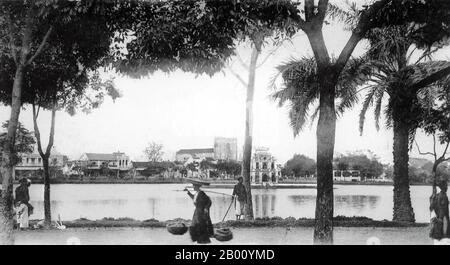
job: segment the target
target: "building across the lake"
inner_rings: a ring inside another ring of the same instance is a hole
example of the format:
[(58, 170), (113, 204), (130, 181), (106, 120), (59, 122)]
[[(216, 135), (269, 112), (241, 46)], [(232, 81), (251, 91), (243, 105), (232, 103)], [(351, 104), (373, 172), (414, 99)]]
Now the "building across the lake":
[(80, 157), (79, 161), (78, 161), (81, 167), (92, 170), (106, 168), (114, 170), (126, 171), (132, 168), (132, 164), (129, 157), (124, 153), (119, 151), (114, 153), (85, 153)]
[(251, 170), (250, 174), (252, 183), (278, 183), (279, 178), (281, 174), (280, 167), (276, 165), (276, 161), (275, 157), (271, 155), (268, 148), (261, 147), (255, 149), (252, 156), (251, 163)]
[[(21, 162), (17, 164), (14, 168), (14, 174), (16, 179), (22, 176), (27, 177), (34, 176), (37, 172), (42, 172), (43, 168), (43, 163), (42, 159), (37, 150), (36, 146), (33, 153), (21, 153), (19, 154)], [(53, 147), (51, 151), (51, 154), (49, 158), (49, 166), (58, 167), (63, 167), (66, 159), (64, 155), (60, 153)]]
[(189, 163), (195, 161), (200, 161), (205, 159), (224, 160), (238, 160), (237, 143), (237, 138), (215, 137), (214, 140), (214, 144), (213, 148), (186, 149), (181, 149), (176, 152), (175, 160), (178, 162)]
[(216, 137), (214, 140), (214, 158), (217, 160), (236, 160), (238, 159), (237, 154), (237, 138)]
[(204, 148), (200, 149), (180, 149), (180, 150), (176, 152), (176, 161), (181, 162), (186, 162), (200, 159), (201, 160), (208, 158), (214, 158), (214, 148)]
[(361, 181), (361, 174), (359, 170), (333, 170), (333, 180), (338, 181), (342, 181), (357, 182)]
[(173, 162), (165, 162), (167, 161), (161, 162), (137, 162), (133, 161), (132, 163), (133, 167), (132, 171), (131, 171), (134, 178), (137, 176), (149, 176), (158, 175), (166, 178), (175, 176), (175, 173), (173, 169), (177, 167), (176, 166)]

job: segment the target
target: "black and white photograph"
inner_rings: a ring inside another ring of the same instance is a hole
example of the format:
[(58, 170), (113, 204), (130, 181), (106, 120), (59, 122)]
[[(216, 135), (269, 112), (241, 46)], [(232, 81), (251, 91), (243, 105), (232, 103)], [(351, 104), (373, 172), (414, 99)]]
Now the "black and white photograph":
[[(168, 255), (172, 261), (212, 262), (216, 259), (266, 261), (280, 257), (275, 246), (286, 245), (450, 245), (448, 185), (450, 176), (450, 0), (0, 0), (0, 193), (0, 245), (177, 245)], [(201, 252), (208, 246), (225, 250)], [(227, 252), (233, 245), (242, 250)], [(246, 251), (241, 246), (253, 246)]]

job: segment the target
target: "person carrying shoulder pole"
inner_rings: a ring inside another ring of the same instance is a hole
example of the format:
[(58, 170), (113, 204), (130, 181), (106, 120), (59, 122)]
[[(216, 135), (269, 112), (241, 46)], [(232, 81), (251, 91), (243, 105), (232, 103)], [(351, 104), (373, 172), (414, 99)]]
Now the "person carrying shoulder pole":
[(236, 200), (235, 206), (236, 216), (236, 220), (240, 220), (242, 215), (244, 215), (246, 200), (247, 202), (247, 195), (245, 186), (243, 184), (243, 179), (244, 178), (240, 177), (238, 178), (238, 182), (234, 187), (233, 192), (232, 196), (233, 195)]

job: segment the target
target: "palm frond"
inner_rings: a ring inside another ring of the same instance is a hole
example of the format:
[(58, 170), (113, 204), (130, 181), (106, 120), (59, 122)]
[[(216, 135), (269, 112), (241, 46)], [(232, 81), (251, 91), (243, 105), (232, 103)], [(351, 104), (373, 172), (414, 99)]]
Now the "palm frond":
[(290, 106), (289, 117), (291, 125), (294, 131), (295, 137), (300, 132), (309, 119), (309, 115), (308, 110), (310, 106), (318, 98), (319, 92), (317, 70), (315, 59), (306, 57), (299, 60), (292, 59), (276, 67), (277, 73), (268, 85), (274, 89), (277, 89), (275, 85), (276, 80), (281, 76), (282, 80), (282, 83), (279, 89), (270, 96), (277, 102), (280, 107), (290, 101)]
[(392, 117), (393, 109), (392, 102), (390, 99), (389, 102), (383, 112), (384, 112), (385, 120), (386, 118), (385, 124), (386, 128), (392, 128), (393, 124), (393, 115)]
[[(430, 62), (420, 63), (413, 65), (411, 65), (402, 70), (399, 74), (407, 78), (406, 85), (410, 85), (415, 84), (423, 80), (429, 76), (437, 72), (446, 68), (450, 67), (450, 61), (432, 61)], [(450, 84), (449, 76), (446, 77), (439, 80), (430, 85), (438, 85), (445, 86)]]
[(319, 112), (320, 110), (320, 106), (316, 106), (316, 107), (310, 118), (310, 128), (312, 128), (314, 122), (318, 117)]
[(309, 118), (309, 114), (308, 112), (310, 104), (311, 103), (305, 102), (301, 100), (291, 102), (289, 113), (290, 125), (293, 129), (294, 137), (298, 135), (303, 128), (305, 124), (306, 124)]
[(285, 87), (285, 88), (275, 92), (271, 95), (272, 99), (277, 100), (278, 100), (278, 106), (281, 107), (288, 101), (292, 100), (294, 98), (296, 91), (295, 89)]
[(367, 33), (367, 38), (370, 44), (370, 47), (367, 53), (371, 58), (388, 63), (397, 70), (399, 70), (398, 62), (401, 61), (404, 55), (406, 59), (406, 54), (409, 48), (413, 43), (412, 39), (408, 33), (408, 26), (389, 26), (391, 27), (377, 28), (372, 30)]
[(375, 124), (376, 130), (380, 130), (380, 124), (379, 124), (381, 113), (382, 103), (383, 97), (385, 93), (384, 89), (379, 89), (376, 94), (375, 97), (375, 103), (374, 114)]
[(446, 77), (441, 79), (434, 84), (434, 87), (436, 87), (440, 89), (442, 93), (443, 92), (450, 93), (450, 75), (446, 76)]
[(362, 108), (359, 115), (359, 130), (361, 135), (362, 135), (365, 121), (365, 116), (367, 112), (367, 111), (372, 105), (374, 100), (374, 96), (378, 90), (380, 88), (379, 87), (374, 85), (370, 85), (369, 88), (370, 89), (369, 91), (366, 95), (362, 105)]
[(375, 61), (369, 60), (365, 57), (361, 57), (357, 58), (352, 58), (346, 65), (339, 77), (338, 82), (336, 88), (336, 96), (340, 99), (340, 103), (336, 106), (336, 113), (339, 117), (346, 110), (351, 108), (359, 101), (359, 97), (357, 87), (366, 84), (371, 78), (373, 74), (376, 69)]
[(309, 91), (305, 91), (301, 94), (295, 97), (291, 102), (291, 106), (289, 114), (290, 122), (294, 132), (294, 136), (298, 135), (310, 118), (309, 115), (309, 109), (312, 104), (318, 99), (318, 90), (311, 90)]
[(336, 105), (336, 115), (337, 117), (341, 117), (345, 111), (354, 107), (359, 100), (359, 97), (357, 92), (356, 94), (356, 89), (351, 89), (353, 90), (344, 97), (339, 99), (341, 101), (337, 104)]
[(435, 86), (431, 86), (433, 87), (427, 87), (418, 91), (418, 92), (417, 96), (419, 104), (425, 109), (431, 109), (435, 106), (437, 98), (439, 93), (438, 94), (439, 87)]
[[(298, 60), (292, 59), (276, 67), (277, 73), (272, 79), (269, 85), (272, 89), (277, 90), (270, 96), (276, 101), (280, 107), (289, 102), (289, 120), (296, 136), (308, 121), (313, 122), (321, 112), (316, 108), (312, 114), (308, 113), (309, 108), (319, 97), (319, 77), (317, 73), (317, 66), (314, 58), (304, 58)], [(336, 115), (339, 117), (347, 110), (353, 107), (359, 101), (359, 97), (357, 88), (369, 81), (377, 68), (377, 64), (373, 61), (367, 60), (367, 56), (358, 58), (353, 58), (347, 63), (338, 79), (336, 87)], [(282, 80), (280, 87), (277, 88), (275, 84), (280, 76)]]
[(344, 29), (345, 30), (352, 30), (357, 24), (359, 16), (359, 10), (355, 3), (350, 3), (349, 1), (345, 1), (346, 5), (344, 9), (332, 3), (328, 3), (327, 12), (327, 17), (332, 20), (343, 22), (345, 24)]

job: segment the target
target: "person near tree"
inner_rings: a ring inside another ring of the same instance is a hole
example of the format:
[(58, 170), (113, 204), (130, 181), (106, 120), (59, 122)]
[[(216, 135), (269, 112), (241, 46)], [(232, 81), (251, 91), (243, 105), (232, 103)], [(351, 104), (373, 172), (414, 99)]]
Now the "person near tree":
[(29, 188), (32, 182), (25, 178), (21, 178), (19, 182), (19, 186), (15, 189), (15, 203), (19, 201), (27, 206), (28, 212), (28, 216), (32, 215), (34, 207), (29, 203), (30, 198), (29, 193)]
[(243, 179), (244, 178), (240, 177), (238, 178), (238, 182), (234, 187), (233, 192), (232, 196), (233, 195), (236, 200), (235, 199), (235, 204), (236, 220), (240, 220), (242, 215), (244, 215), (246, 200), (247, 202), (247, 195), (245, 186), (243, 184)]
[(430, 200), (430, 211), (434, 211), (436, 217), (442, 225), (442, 232), (440, 236), (442, 238), (450, 238), (449, 227), (449, 201), (446, 193), (447, 191), (447, 180), (443, 180), (438, 183), (438, 187), (440, 188), (440, 191), (437, 195), (434, 190)]

